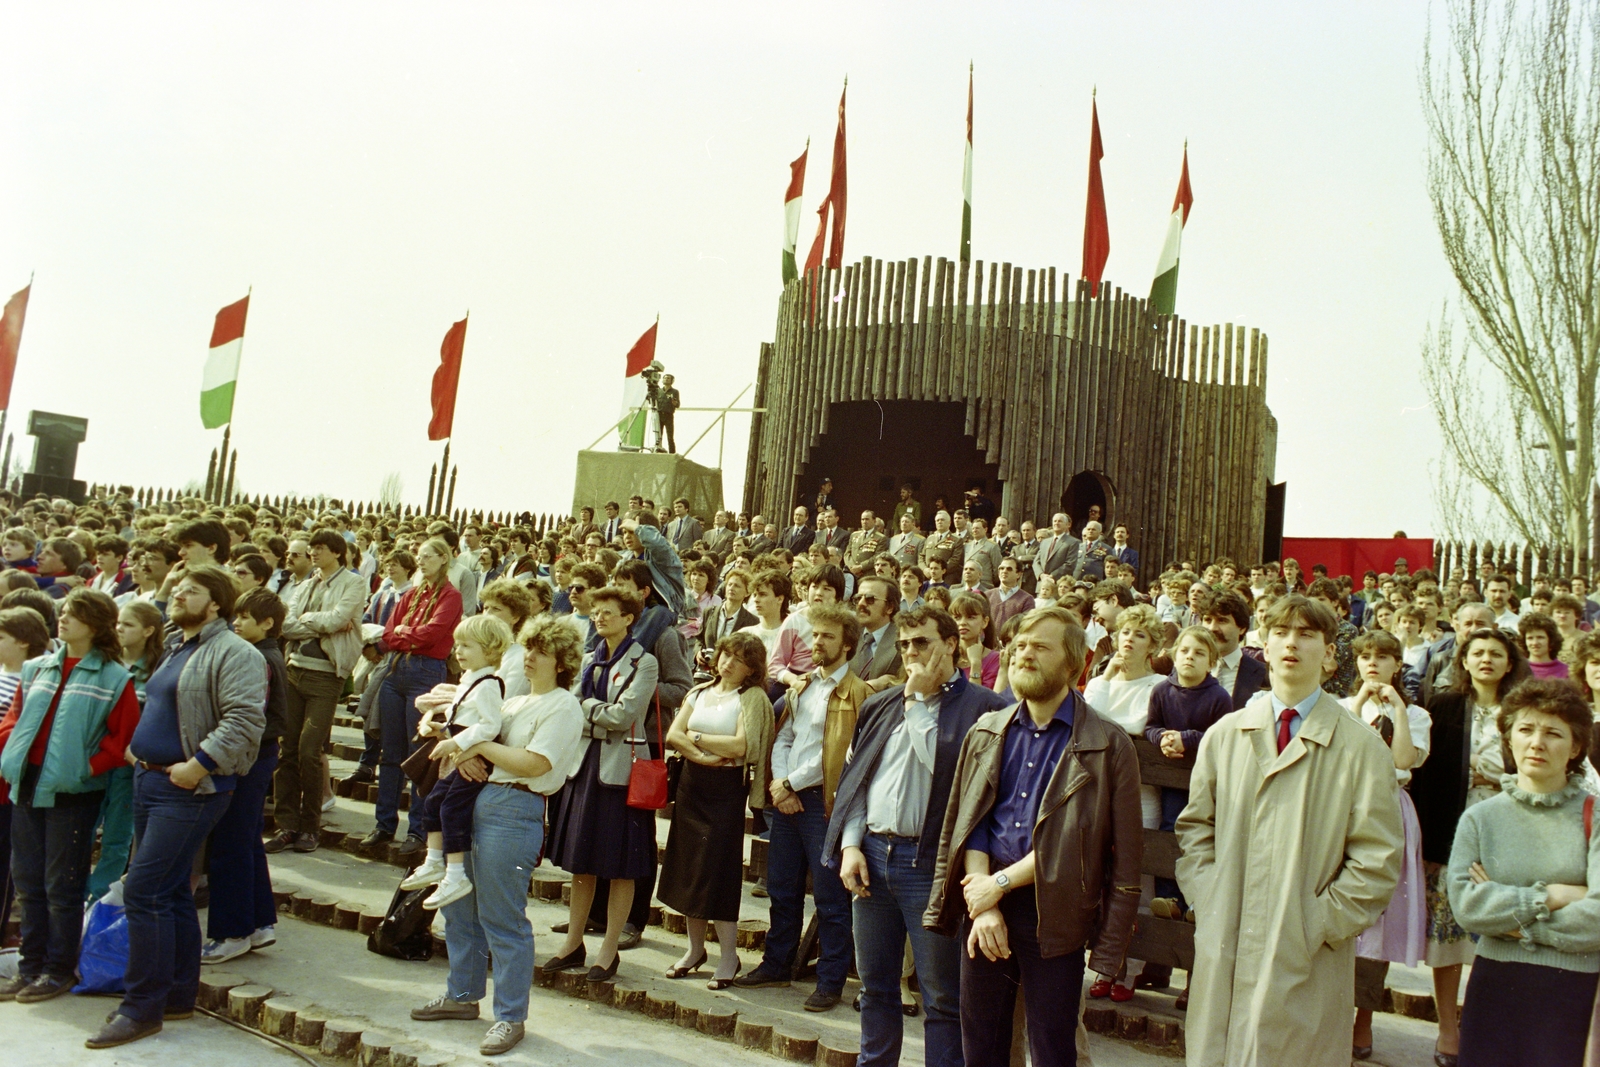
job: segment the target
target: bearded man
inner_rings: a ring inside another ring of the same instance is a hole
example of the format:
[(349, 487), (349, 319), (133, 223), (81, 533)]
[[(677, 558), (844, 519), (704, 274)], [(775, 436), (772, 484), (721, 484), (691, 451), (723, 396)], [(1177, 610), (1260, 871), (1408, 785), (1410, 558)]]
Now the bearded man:
[(1012, 646), (1008, 677), (1020, 704), (982, 715), (965, 739), (952, 784), (924, 926), (961, 937), (960, 1018), (965, 1067), (1009, 1067), (1016, 992), (1021, 985), (1032, 1064), (1036, 1067), (1070, 1067), (1077, 1062), (1077, 1019), (1085, 965), (1111, 980), (1122, 968), (1139, 900), (1142, 840), (1138, 760), (1127, 734), (1092, 709), (1074, 687), (1086, 659), (1086, 639), (1074, 613), (1054, 606), (1027, 612)]

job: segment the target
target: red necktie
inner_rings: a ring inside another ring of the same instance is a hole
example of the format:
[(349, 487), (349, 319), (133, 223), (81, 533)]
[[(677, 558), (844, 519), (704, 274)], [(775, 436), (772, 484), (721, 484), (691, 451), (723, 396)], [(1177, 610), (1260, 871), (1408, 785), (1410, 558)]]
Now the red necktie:
[(1279, 728), (1277, 740), (1277, 745), (1279, 753), (1283, 751), (1291, 740), (1290, 724), (1297, 712), (1295, 707), (1286, 707), (1279, 716)]

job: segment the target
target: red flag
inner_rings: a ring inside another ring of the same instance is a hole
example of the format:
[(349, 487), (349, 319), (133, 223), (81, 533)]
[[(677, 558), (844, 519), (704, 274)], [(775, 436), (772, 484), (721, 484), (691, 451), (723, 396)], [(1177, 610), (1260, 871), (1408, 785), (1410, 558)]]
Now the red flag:
[(659, 321), (647, 329), (629, 350), (627, 356), (625, 377), (632, 378), (642, 373), (655, 358), (656, 341)]
[(1109, 232), (1100, 166), (1103, 150), (1096, 105), (1092, 101), (1092, 123), (1086, 216), (1084, 232), (1082, 276), (1091, 283), (1091, 295), (1097, 296), (1100, 283), (1109, 253)]
[(0, 317), (0, 409), (8, 408), (11, 390), (31, 286), (31, 281), (28, 286), (16, 293), (8, 300)]
[(842, 265), (846, 216), (847, 195), (846, 186), (846, 132), (845, 111), (847, 80), (842, 92), (838, 112), (838, 124), (833, 154), (830, 190), (827, 201), (832, 213), (831, 242), (827, 262), (830, 269), (839, 270)]
[(824, 254), (824, 247), (828, 229), (828, 219), (829, 199), (824, 199), (818, 209), (819, 221), (819, 228), (815, 239), (805, 263), (804, 272), (809, 273), (822, 265)]
[(432, 417), (429, 426), (429, 441), (451, 438), (453, 428), (453, 421), (467, 322), (466, 317), (451, 326), (444, 338), (441, 348), (441, 363), (433, 375), (431, 391)]

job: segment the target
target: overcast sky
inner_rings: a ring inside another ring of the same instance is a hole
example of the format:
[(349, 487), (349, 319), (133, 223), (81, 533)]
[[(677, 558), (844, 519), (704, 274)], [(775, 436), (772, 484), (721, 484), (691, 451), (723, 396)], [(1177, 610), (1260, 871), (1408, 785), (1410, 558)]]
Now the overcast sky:
[[(439, 446), (426, 441), (429, 381), (445, 329), (471, 309), (454, 437), (458, 507), (555, 511), (570, 507), (575, 459), (618, 415), (624, 352), (659, 312), (661, 357), (691, 406), (726, 405), (753, 377), (760, 343), (773, 339), (787, 164), (813, 139), (800, 254), (825, 189), (840, 81), (850, 76), (848, 259), (956, 254), (968, 61), (976, 63), (974, 257), (1079, 272), (1091, 89), (1098, 86), (1111, 243), (1106, 279), (1140, 293), (1150, 284), (1187, 137), (1195, 202), (1184, 241), (1177, 311), (1191, 322), (1257, 326), (1271, 337), (1268, 400), (1280, 423), (1277, 475), (1288, 482), (1288, 535), (1426, 535), (1435, 524), (1425, 465), (1439, 443), (1420, 380), (1419, 340), (1452, 291), (1423, 188), (1425, 141), (1416, 86), (1427, 8), (1414, 0), (1346, 3), (844, 4), (431, 5), (399, 4), (6, 5), (0, 85), (0, 299), (36, 276), (11, 409), (15, 429), (35, 407), (89, 418), (77, 472), (83, 479), (178, 486), (201, 477), (220, 433), (201, 429), (197, 394), (214, 312), (254, 287), (235, 412), (242, 489), (374, 498), (385, 473), (400, 472), (408, 502), (420, 505)], [(727, 498), (741, 494), (748, 416), (731, 418), (723, 467)], [(679, 416), (680, 449), (711, 416)], [(715, 431), (692, 458), (717, 463)]]

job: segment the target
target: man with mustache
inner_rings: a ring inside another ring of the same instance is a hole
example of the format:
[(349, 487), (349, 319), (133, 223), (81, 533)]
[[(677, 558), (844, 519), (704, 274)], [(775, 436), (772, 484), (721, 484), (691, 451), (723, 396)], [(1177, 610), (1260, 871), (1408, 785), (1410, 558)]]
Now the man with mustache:
[(1122, 967), (1139, 901), (1142, 840), (1137, 756), (1126, 732), (1106, 722), (1074, 688), (1086, 657), (1086, 639), (1075, 614), (1054, 605), (1024, 614), (1012, 647), (1008, 678), (1021, 703), (982, 715), (967, 736), (954, 774), (924, 926), (961, 939), (960, 1014), (965, 1067), (1009, 1067), (1017, 986), (1022, 986), (1031, 1059), (1035, 1067), (1070, 1067), (1077, 1063), (1077, 1020), (1085, 965), (1111, 979)]

